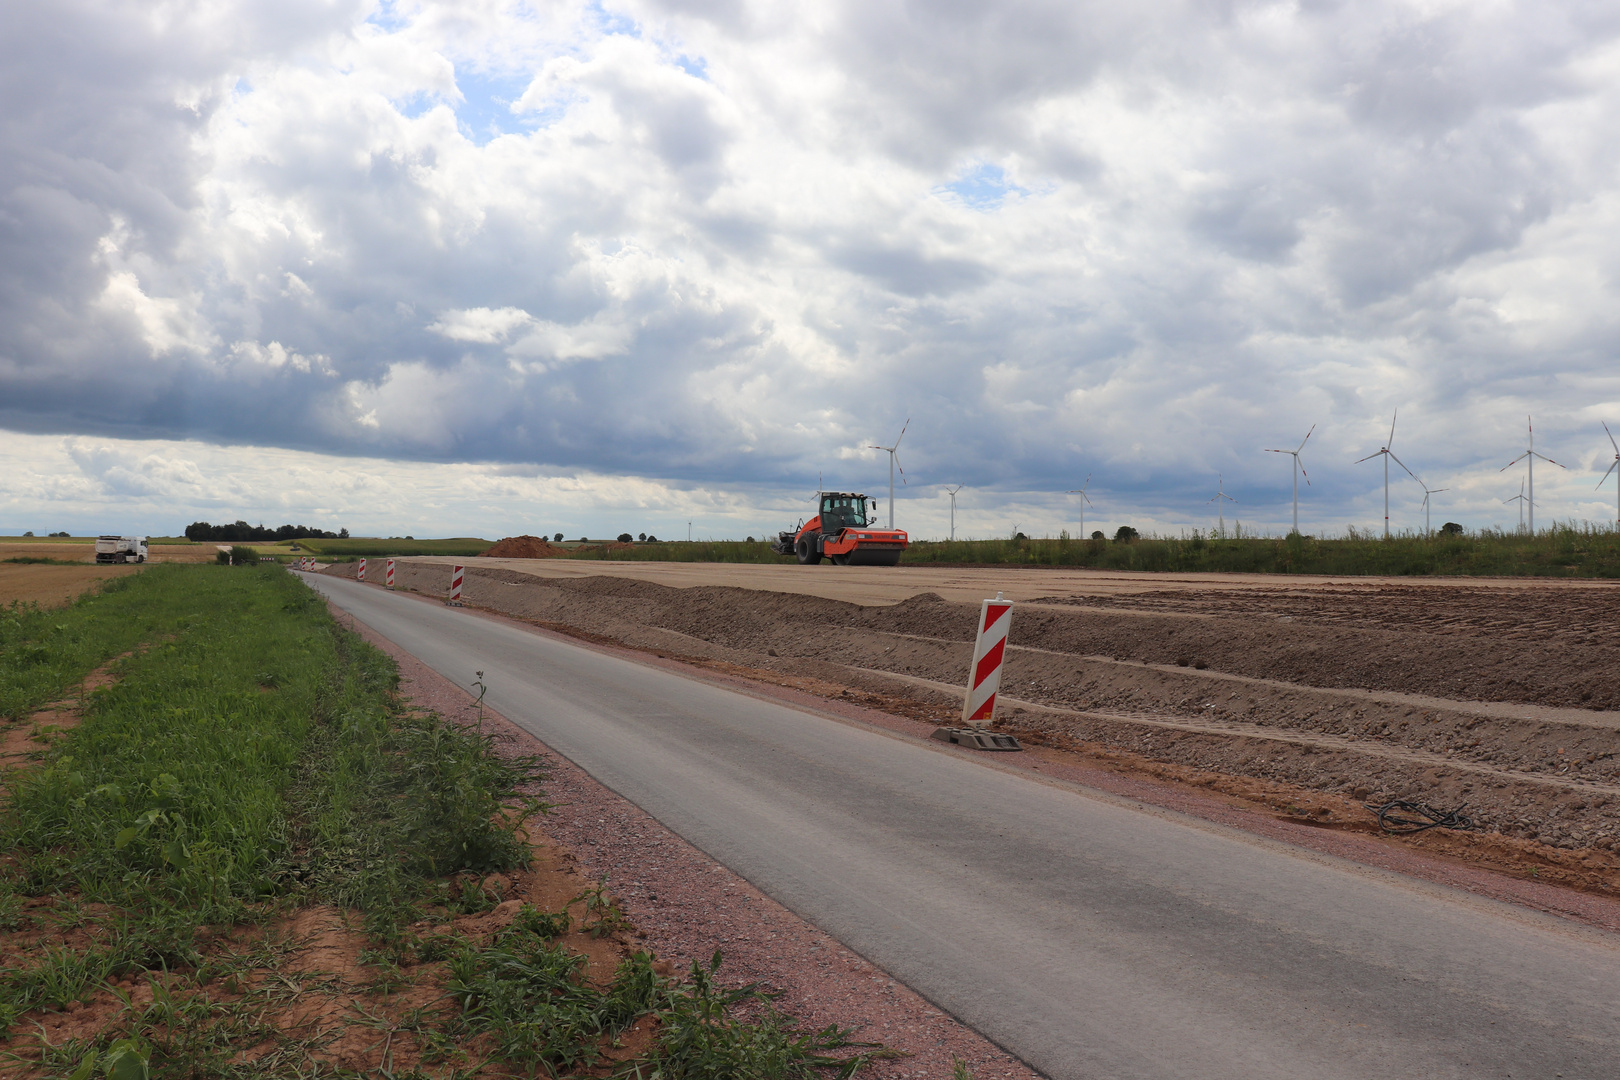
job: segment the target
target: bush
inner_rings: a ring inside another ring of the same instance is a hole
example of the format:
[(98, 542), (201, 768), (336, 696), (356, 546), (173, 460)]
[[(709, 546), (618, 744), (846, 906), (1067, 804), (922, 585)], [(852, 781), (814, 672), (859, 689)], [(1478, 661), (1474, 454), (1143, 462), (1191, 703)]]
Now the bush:
[(1442, 527), (1440, 532), (1446, 535), (1457, 536), (1462, 534), (1464, 530), (1461, 524), (1453, 522), (1446, 522)]
[(634, 538), (630, 533), (626, 532), (618, 535), (616, 539), (620, 543), (629, 543), (633, 542)]
[(561, 532), (556, 532), (553, 538), (555, 542), (562, 542), (564, 538), (564, 534)]
[(1090, 535), (1090, 539), (1096, 541), (1102, 541), (1106, 540), (1105, 534), (1100, 530), (1094, 530)]
[(56, 538), (71, 538), (71, 534), (67, 531), (61, 531), (57, 532), (52, 532), (48, 534), (49, 537)]
[(1127, 543), (1135, 541), (1139, 538), (1139, 534), (1137, 530), (1130, 526), (1126, 525), (1121, 525), (1116, 531), (1114, 538), (1115, 542), (1123, 542)]

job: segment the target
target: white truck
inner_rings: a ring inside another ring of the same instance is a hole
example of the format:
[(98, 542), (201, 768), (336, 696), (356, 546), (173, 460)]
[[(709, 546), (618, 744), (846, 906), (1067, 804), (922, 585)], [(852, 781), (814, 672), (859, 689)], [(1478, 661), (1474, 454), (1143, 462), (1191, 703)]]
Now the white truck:
[(147, 538), (142, 536), (101, 535), (96, 542), (95, 553), (96, 563), (143, 563), (147, 560), (148, 552)]

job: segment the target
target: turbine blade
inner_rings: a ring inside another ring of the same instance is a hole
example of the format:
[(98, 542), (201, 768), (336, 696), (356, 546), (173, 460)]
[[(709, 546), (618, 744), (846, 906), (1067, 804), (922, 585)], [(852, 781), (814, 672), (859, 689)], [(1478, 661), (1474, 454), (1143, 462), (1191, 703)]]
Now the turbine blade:
[(897, 470), (898, 470), (903, 484), (908, 484), (903, 467), (899, 462), (896, 453), (895, 458), (895, 463)]
[(1511, 461), (1500, 470), (1499, 471), (1505, 471), (1515, 465), (1528, 456), (1528, 451), (1526, 454), (1522, 454)]
[(1306, 437), (1302, 441), (1296, 453), (1303, 450), (1304, 446), (1314, 431), (1314, 423), (1307, 433)]
[(1361, 459), (1357, 459), (1355, 463), (1360, 463), (1378, 456), (1387, 452), (1387, 450), (1380, 450)]
[(1388, 441), (1386, 443), (1386, 449), (1392, 447), (1393, 441), (1393, 437), (1395, 430), (1395, 421), (1398, 414), (1398, 409), (1392, 415), (1392, 422), (1391, 429)]
[(1597, 488), (1601, 488), (1611, 473), (1615, 471), (1616, 467), (1620, 465), (1620, 457), (1618, 457), (1610, 466), (1596, 486)]
[(1616, 442), (1614, 437), (1607, 427), (1606, 422), (1603, 423), (1605, 431), (1616, 451), (1617, 459), (1620, 459), (1620, 443)]
[(1302, 475), (1306, 480), (1307, 484), (1310, 485), (1310, 481), (1302, 460), (1296, 452), (1295, 456)]
[(894, 445), (896, 450), (909, 426), (909, 416), (904, 424), (900, 435), (898, 436)]
[(1410, 476), (1423, 487), (1423, 482), (1407, 467), (1404, 464), (1397, 456), (1390, 452), (1389, 456), (1399, 464), (1403, 470), (1407, 471)]
[(1537, 452), (1533, 452), (1535, 457), (1539, 457), (1543, 460), (1562, 468), (1567, 468), (1561, 464), (1550, 458)]

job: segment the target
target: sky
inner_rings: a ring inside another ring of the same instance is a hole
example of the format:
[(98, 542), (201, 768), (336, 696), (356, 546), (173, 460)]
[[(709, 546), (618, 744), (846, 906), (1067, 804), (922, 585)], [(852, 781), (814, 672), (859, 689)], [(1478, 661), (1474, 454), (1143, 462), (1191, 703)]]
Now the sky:
[(371, 535), (761, 535), (805, 517), (817, 487), (887, 494), (888, 454), (904, 424), (895, 522), (921, 538), (947, 534), (954, 487), (958, 536), (1079, 531), (1079, 487), (1089, 479), (1085, 527), (1174, 534), (1215, 525), (1220, 484), (1227, 524), (1282, 535), (1292, 514), (1290, 450), (1306, 435), (1299, 524), (1316, 535), (1383, 525), (1383, 447), (1397, 415), (1393, 450), (1421, 483), (1395, 467), (1388, 490), (1393, 529), (1422, 528), (1425, 484), (1435, 523), (1514, 528), (1529, 417), (1535, 428), (1537, 520), (1615, 523), (1615, 449), (1602, 424), (1620, 430), (1620, 5), (1598, 2), (1177, 3), (632, 0), (628, 2), (67, 0), (6, 6), (0, 18), (0, 532), (177, 532), (192, 520), (306, 523)]

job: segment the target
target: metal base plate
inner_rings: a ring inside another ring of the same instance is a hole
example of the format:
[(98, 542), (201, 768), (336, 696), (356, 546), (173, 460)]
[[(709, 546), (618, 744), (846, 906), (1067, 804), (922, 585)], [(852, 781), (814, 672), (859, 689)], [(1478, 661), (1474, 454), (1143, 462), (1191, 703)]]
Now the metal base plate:
[(931, 738), (969, 748), (990, 751), (1020, 751), (1024, 749), (1015, 737), (981, 728), (962, 728), (940, 727), (933, 732)]

